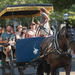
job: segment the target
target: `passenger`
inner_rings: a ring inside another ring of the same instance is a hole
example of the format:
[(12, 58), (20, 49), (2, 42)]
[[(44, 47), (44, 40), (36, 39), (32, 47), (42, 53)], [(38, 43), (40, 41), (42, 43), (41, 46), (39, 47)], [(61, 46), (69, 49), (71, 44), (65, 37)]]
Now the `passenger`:
[[(2, 27), (0, 27), (0, 36), (1, 39), (2, 32)], [(1, 50), (2, 48), (2, 43), (1, 41), (0, 43), (0, 51), (3, 51)], [(2, 40), (0, 39), (0, 41)]]
[(53, 33), (51, 29), (50, 30), (50, 25), (49, 24), (50, 18), (48, 16), (49, 12), (44, 8), (41, 8), (40, 11), (41, 17), (40, 24), (41, 34), (43, 34), (45, 36), (53, 35)]
[(12, 32), (11, 34), (11, 26), (7, 26), (6, 31), (7, 32), (2, 33), (0, 40), (0, 43), (4, 45), (5, 47), (5, 49), (3, 51), (6, 56), (6, 61), (9, 61), (8, 56), (11, 50), (11, 45), (9, 44), (14, 44), (15, 45), (16, 44), (15, 40), (15, 36)]
[(26, 38), (29, 38), (36, 37), (36, 29), (35, 22), (32, 22), (31, 26), (30, 24), (30, 30), (27, 30), (26, 34)]
[(36, 31), (39, 27), (40, 23), (39, 19), (36, 24)]
[[(0, 53), (4, 52), (3, 51), (3, 47), (4, 48), (1, 42), (0, 42)], [(2, 32), (2, 27), (0, 27), (0, 38), (1, 38)], [(0, 55), (0, 60), (2, 57), (2, 55)], [(0, 40), (1, 41), (1, 39)]]
[(2, 31), (2, 27), (0, 27), (0, 36), (1, 38)]
[(40, 37), (40, 21), (38, 20), (36, 24), (36, 36), (39, 37)]
[(6, 32), (6, 28), (4, 26), (2, 29), (2, 33)]
[(26, 37), (26, 35), (27, 27), (23, 27), (23, 31), (22, 29), (23, 33), (22, 38), (25, 39)]
[(14, 27), (15, 26), (10, 26), (12, 27), (11, 30), (12, 33), (15, 34)]
[(20, 25), (17, 27), (17, 31), (15, 35), (16, 35), (16, 40), (21, 39), (22, 39), (22, 25)]

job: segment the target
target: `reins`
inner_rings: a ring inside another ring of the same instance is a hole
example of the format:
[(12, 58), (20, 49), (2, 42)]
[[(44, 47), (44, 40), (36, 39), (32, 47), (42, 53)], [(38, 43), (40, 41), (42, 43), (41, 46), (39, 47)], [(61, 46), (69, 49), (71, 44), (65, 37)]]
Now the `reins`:
[[(58, 40), (58, 36), (60, 33), (60, 31), (56, 32), (56, 30), (54, 30), (54, 32), (53, 39), (49, 45), (50, 46), (48, 46), (43, 50), (45, 50), (43, 54), (40, 55), (35, 59), (32, 61), (36, 61), (45, 57), (48, 56), (48, 55), (53, 53), (55, 55), (67, 54), (68, 50), (67, 52), (63, 52), (61, 48), (59, 46)], [(52, 47), (53, 44), (53, 49)]]

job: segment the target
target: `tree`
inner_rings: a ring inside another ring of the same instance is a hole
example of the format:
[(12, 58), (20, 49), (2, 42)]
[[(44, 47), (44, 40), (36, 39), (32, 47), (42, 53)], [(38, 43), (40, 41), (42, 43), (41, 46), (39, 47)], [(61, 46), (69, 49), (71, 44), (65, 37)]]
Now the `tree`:
[(53, 5), (55, 10), (58, 11), (62, 11), (62, 10), (70, 8), (72, 5), (73, 4), (75, 3), (75, 0), (49, 0)]

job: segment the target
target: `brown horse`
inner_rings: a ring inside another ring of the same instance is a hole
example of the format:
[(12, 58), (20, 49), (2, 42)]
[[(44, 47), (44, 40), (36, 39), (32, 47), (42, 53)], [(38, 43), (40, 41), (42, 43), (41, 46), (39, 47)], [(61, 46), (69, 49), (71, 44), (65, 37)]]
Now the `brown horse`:
[(60, 30), (58, 34), (57, 33), (57, 39), (55, 39), (56, 37), (52, 36), (47, 38), (42, 42), (41, 47), (41, 52), (40, 56), (43, 56), (39, 64), (38, 65), (37, 71), (37, 75), (43, 75), (43, 72), (47, 72), (47, 75), (49, 75), (49, 72), (51, 72), (51, 75), (56, 75), (56, 70), (59, 68), (64, 67), (65, 71), (66, 71), (66, 75), (70, 75), (72, 61), (72, 57), (71, 52), (75, 53), (75, 32), (73, 28), (69, 26), (69, 22), (67, 22), (66, 25), (66, 27), (64, 27)]

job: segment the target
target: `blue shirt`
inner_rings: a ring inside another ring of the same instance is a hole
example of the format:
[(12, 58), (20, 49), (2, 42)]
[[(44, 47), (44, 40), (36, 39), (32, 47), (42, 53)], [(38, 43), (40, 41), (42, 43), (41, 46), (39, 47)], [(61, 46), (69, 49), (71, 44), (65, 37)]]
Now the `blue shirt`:
[(13, 33), (7, 34), (9, 33), (5, 32), (3, 33), (2, 33), (1, 37), (3, 41), (7, 40), (11, 40), (10, 39), (12, 40), (15, 39), (15, 35)]

